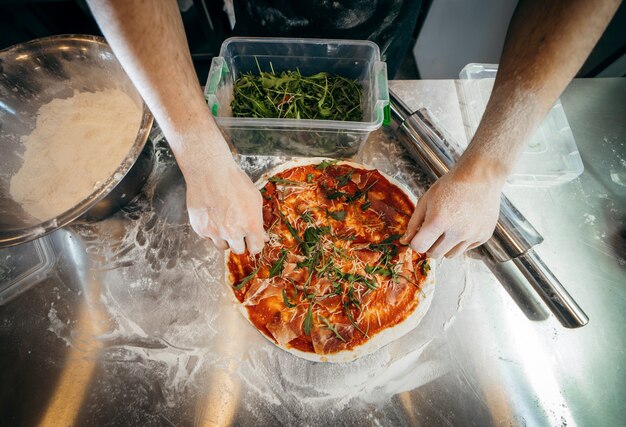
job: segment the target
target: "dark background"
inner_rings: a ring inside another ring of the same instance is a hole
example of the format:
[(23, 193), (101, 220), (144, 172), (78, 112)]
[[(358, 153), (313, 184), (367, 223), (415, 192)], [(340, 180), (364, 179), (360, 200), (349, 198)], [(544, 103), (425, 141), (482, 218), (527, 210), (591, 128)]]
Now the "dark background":
[[(58, 34), (91, 34), (102, 35), (84, 0), (68, 0), (62, 1), (44, 0), (32, 1), (0, 0), (0, 50), (18, 43), (41, 37)], [(222, 41), (230, 36), (231, 31), (226, 14), (222, 9), (223, 5), (222, 1), (212, 0), (193, 0), (193, 6), (182, 14), (191, 53), (200, 83), (205, 84), (212, 57), (217, 56)], [(609, 76), (624, 76), (625, 65), (616, 72), (609, 67), (617, 61), (626, 61), (626, 3), (622, 3), (616, 15), (601, 39), (578, 74), (579, 77), (605, 76), (609, 70)], [(412, 79), (419, 78), (419, 73), (412, 56), (408, 51), (395, 79)], [(424, 0), (422, 4), (422, 10), (413, 35), (416, 39), (432, 0)]]

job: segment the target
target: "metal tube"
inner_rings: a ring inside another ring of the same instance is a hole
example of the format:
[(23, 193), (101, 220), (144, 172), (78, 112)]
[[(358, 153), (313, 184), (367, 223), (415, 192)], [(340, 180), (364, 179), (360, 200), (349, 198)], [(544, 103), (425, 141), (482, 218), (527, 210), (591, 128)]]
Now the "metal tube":
[(517, 257), (512, 260), (537, 293), (564, 326), (568, 328), (576, 328), (588, 324), (589, 318), (570, 295), (548, 267), (543, 262), (532, 248), (525, 253)]
[[(552, 312), (565, 327), (572, 328), (583, 326), (588, 322), (588, 318), (547, 266), (541, 261), (532, 248), (543, 241), (542, 237), (532, 225), (515, 207), (506, 197), (502, 194), (499, 218), (493, 236), (482, 246), (497, 263), (512, 260)], [(390, 106), (392, 118), (395, 122), (401, 141), (412, 157), (418, 161), (434, 179), (441, 177), (453, 167), (460, 155), (460, 149), (447, 138), (443, 134), (431, 120), (426, 110), (412, 111), (390, 90)]]

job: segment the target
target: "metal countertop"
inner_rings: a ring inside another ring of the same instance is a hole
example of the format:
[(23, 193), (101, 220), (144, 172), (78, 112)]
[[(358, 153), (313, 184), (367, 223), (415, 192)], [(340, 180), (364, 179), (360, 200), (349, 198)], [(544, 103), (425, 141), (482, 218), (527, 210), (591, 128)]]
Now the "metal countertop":
[[(591, 318), (587, 327), (567, 331), (518, 288), (505, 289), (480, 260), (468, 258), (439, 262), (435, 301), (419, 328), (397, 342), (350, 365), (328, 365), (305, 362), (275, 348), (248, 324), (226, 300), (222, 255), (189, 229), (184, 204), (184, 182), (164, 142), (156, 143), (157, 166), (144, 192), (121, 212), (100, 223), (75, 225), (58, 231), (38, 242), (51, 266), (30, 289), (0, 307), (0, 425), (258, 425), (295, 424), (380, 425), (621, 425), (626, 415), (623, 396), (626, 391), (626, 153), (626, 79), (574, 80), (561, 99), (585, 166), (584, 174), (570, 183), (548, 189), (508, 187), (505, 192), (546, 239), (536, 250)], [(391, 86), (412, 108), (427, 107), (453, 138), (465, 138), (454, 81), (391, 81)], [(390, 135), (382, 131), (374, 133), (356, 160), (375, 166), (403, 181), (418, 194), (423, 191), (423, 178)], [(253, 178), (283, 159), (241, 158), (241, 163)], [(7, 264), (13, 252), (0, 251), (0, 266)], [(530, 321), (514, 300), (534, 319)]]

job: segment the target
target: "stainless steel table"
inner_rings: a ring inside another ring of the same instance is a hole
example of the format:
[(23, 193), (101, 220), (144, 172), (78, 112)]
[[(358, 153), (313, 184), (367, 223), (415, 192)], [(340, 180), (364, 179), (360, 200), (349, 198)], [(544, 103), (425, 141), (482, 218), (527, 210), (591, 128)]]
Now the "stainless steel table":
[[(418, 329), (395, 343), (350, 365), (325, 365), (302, 361), (273, 347), (244, 321), (226, 299), (222, 255), (189, 229), (184, 206), (184, 182), (164, 142), (156, 144), (158, 163), (144, 192), (123, 211), (100, 223), (73, 225), (44, 239), (51, 267), (37, 284), (0, 308), (0, 425), (260, 425), (295, 424), (378, 425), (622, 425), (625, 419), (626, 365), (626, 79), (575, 80), (561, 98), (585, 165), (585, 174), (571, 183), (548, 189), (507, 187), (506, 193), (547, 239), (537, 250), (589, 315), (591, 323), (579, 330), (566, 330), (528, 299), (516, 298), (534, 320), (530, 320), (480, 260), (466, 258), (439, 263), (436, 297), (429, 313)], [(392, 88), (412, 107), (428, 107), (453, 137), (464, 138), (454, 81), (392, 81)], [(377, 166), (402, 180), (419, 194), (423, 189), (423, 178), (388, 132), (374, 133), (356, 160)], [(282, 159), (242, 158), (241, 163), (253, 178)], [(11, 251), (0, 252), (0, 267), (10, 264)]]

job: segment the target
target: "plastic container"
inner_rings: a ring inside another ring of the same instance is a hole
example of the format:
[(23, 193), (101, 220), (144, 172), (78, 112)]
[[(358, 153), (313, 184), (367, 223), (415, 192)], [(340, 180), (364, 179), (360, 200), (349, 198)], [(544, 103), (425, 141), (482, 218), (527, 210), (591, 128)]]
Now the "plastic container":
[[(565, 183), (574, 179), (583, 172), (584, 167), (570, 127), (560, 101), (558, 99), (534, 135), (529, 141), (508, 181), (511, 185), (546, 187)], [(460, 73), (460, 88), (459, 95), (460, 105), (468, 141), (472, 138), (481, 119), (492, 90), (498, 68), (498, 64), (467, 64)]]
[(13, 247), (0, 249), (0, 305), (5, 304), (47, 277), (47, 274), (53, 266), (55, 261), (54, 251), (48, 237), (44, 236), (36, 240)]
[[(205, 97), (219, 127), (226, 138), (240, 154), (318, 156), (346, 158), (354, 155), (371, 132), (379, 128), (383, 124), (386, 106), (389, 102), (387, 83), (386, 64), (380, 61), (380, 53), (377, 45), (369, 41), (276, 38), (229, 38), (222, 44), (219, 56), (213, 59), (205, 89)], [(233, 98), (233, 84), (241, 73), (250, 72), (258, 74), (257, 61), (263, 71), (270, 70), (270, 63), (276, 72), (299, 69), (303, 75), (311, 75), (323, 71), (358, 80), (363, 88), (362, 102), (363, 120), (358, 122), (299, 119), (282, 119), (238, 118), (232, 117), (231, 103)]]

